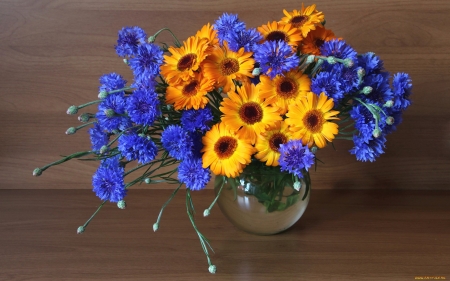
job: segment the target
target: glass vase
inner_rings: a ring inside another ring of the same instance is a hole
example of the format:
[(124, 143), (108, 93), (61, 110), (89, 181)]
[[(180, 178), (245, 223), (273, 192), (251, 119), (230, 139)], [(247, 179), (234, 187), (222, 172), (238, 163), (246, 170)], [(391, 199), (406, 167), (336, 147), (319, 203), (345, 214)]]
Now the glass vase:
[(272, 235), (286, 230), (299, 220), (305, 211), (310, 198), (310, 180), (309, 175), (306, 171), (303, 178), (299, 179), (287, 173), (283, 173), (272, 169), (268, 171), (245, 171), (235, 178), (228, 178), (224, 176), (216, 176), (214, 187), (216, 195), (220, 192), (217, 202), (221, 210), (231, 223), (240, 229), (253, 234), (262, 235)]

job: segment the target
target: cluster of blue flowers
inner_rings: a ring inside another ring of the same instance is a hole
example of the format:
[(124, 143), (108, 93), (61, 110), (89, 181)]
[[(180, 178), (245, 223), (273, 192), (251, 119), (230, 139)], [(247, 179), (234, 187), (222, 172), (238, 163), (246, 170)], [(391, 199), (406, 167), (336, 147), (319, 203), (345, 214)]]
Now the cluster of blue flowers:
[[(147, 43), (147, 34), (140, 27), (125, 27), (119, 32), (117, 43), (115, 47), (117, 55), (123, 58), (133, 72), (134, 80), (130, 87), (126, 87), (127, 83), (122, 76), (116, 73), (106, 74), (100, 77), (99, 96), (101, 100), (93, 127), (88, 130), (93, 151), (106, 159), (101, 161), (100, 166), (93, 176), (93, 190), (100, 199), (118, 203), (126, 194), (126, 188), (124, 184), (124, 170), (121, 160), (136, 161), (141, 164), (147, 164), (154, 160), (158, 152), (158, 147), (153, 139), (137, 131), (139, 127), (151, 127), (162, 115), (161, 99), (156, 92), (156, 79), (159, 75), (160, 67), (163, 62), (163, 50), (155, 44)], [(204, 188), (210, 179), (210, 171), (202, 167), (200, 151), (202, 147), (201, 138), (203, 133), (210, 129), (210, 122), (213, 118), (210, 108), (183, 111), (180, 121), (183, 127), (179, 126), (169, 126), (162, 132), (161, 143), (170, 155), (181, 162), (178, 175), (180, 181), (186, 184), (187, 188), (198, 190)], [(113, 153), (109, 143), (112, 135), (118, 136), (117, 148)], [(134, 89), (131, 93), (125, 90)]]
[(353, 136), (354, 147), (349, 151), (360, 161), (374, 161), (384, 150), (386, 139), (386, 135), (394, 131), (401, 120), (402, 111), (406, 109), (410, 104), (409, 98), (412, 86), (410, 76), (405, 73), (398, 73), (393, 76), (392, 87), (389, 80), (392, 76), (384, 69), (382, 60), (373, 53), (367, 53), (359, 56), (345, 41), (334, 39), (324, 43), (320, 52), (325, 56), (351, 61), (351, 65), (346, 65), (324, 61), (321, 72), (312, 78), (312, 91), (317, 94), (323, 92), (328, 96), (334, 99), (335, 107), (344, 107), (349, 100), (354, 100), (349, 114), (354, 121), (356, 132)]

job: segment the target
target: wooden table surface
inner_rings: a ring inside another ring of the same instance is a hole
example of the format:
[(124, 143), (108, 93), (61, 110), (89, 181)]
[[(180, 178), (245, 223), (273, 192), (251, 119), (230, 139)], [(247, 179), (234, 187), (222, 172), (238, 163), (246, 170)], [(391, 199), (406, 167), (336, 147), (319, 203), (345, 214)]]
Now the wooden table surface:
[(450, 191), (352, 190), (312, 190), (310, 203), (303, 217), (288, 231), (274, 236), (256, 236), (242, 232), (230, 224), (216, 205), (208, 218), (201, 217), (204, 210), (213, 200), (213, 190), (192, 193), (197, 212), (196, 220), (199, 228), (210, 240), (215, 252), (212, 256), (212, 262), (218, 267), (215, 275), (208, 273), (206, 260), (195, 233), (190, 224), (185, 209), (185, 191), (180, 191), (165, 211), (158, 232), (153, 232), (152, 227), (161, 206), (171, 194), (170, 190), (131, 190), (127, 198), (127, 210), (120, 210), (113, 204), (106, 204), (82, 235), (76, 235), (76, 229), (90, 217), (100, 202), (90, 190), (0, 190), (0, 227), (2, 231), (0, 238), (0, 280), (417, 280), (416, 277), (444, 277), (450, 280)]

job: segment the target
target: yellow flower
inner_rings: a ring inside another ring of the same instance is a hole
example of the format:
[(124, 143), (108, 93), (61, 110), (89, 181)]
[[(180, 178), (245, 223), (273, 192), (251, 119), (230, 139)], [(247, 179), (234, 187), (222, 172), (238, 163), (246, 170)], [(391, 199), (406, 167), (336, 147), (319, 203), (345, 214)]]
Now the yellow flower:
[(323, 44), (323, 43), (332, 39), (336, 38), (336, 37), (332, 31), (319, 26), (315, 29), (308, 33), (307, 37), (303, 39), (300, 49), (301, 53), (306, 54), (321, 55), (320, 48)]
[(174, 108), (177, 110), (188, 109), (194, 108), (195, 109), (204, 108), (208, 102), (207, 93), (214, 89), (214, 80), (210, 80), (206, 78), (200, 73), (195, 73), (194, 77), (187, 81), (182, 81), (181, 83), (174, 86), (169, 86), (166, 91), (166, 104), (174, 104)]
[(201, 39), (206, 39), (207, 41), (208, 47), (208, 51), (212, 51), (212, 48), (219, 45), (219, 39), (218, 39), (216, 30), (208, 23), (209, 24), (204, 25), (196, 34), (195, 36)]
[(164, 55), (164, 63), (161, 67), (161, 74), (168, 83), (172, 85), (180, 83), (182, 81), (186, 81), (195, 76), (193, 72), (197, 71), (201, 63), (206, 57), (208, 54), (206, 50), (208, 46), (206, 39), (201, 39), (192, 35), (184, 42), (182, 47), (178, 48), (170, 47), (169, 50), (171, 56)]
[(258, 27), (258, 31), (263, 35), (264, 41), (276, 41), (280, 40), (284, 41), (288, 44), (293, 47), (297, 47), (298, 43), (302, 40), (301, 32), (290, 24), (285, 24), (274, 21), (273, 23), (267, 22), (269, 24)]
[(285, 144), (287, 142), (291, 139), (291, 134), (288, 126), (286, 122), (282, 121), (278, 121), (273, 124), (264, 134), (260, 135), (256, 142), (255, 147), (258, 152), (255, 154), (255, 158), (259, 159), (260, 161), (265, 162), (267, 166), (278, 166), (280, 162), (278, 162), (280, 155), (279, 148), (281, 144)]
[(281, 120), (281, 116), (277, 112), (277, 108), (269, 106), (269, 101), (263, 101), (259, 95), (259, 87), (251, 83), (250, 83), (236, 89), (238, 93), (232, 92), (228, 92), (228, 98), (224, 98), (219, 109), (224, 114), (221, 119), (232, 131), (237, 132), (247, 139), (253, 144), (256, 142), (257, 136), (264, 132), (265, 132), (267, 126), (276, 121)]
[(224, 46), (214, 48), (210, 56), (204, 62), (202, 70), (207, 78), (217, 81), (216, 87), (223, 87), (223, 92), (227, 93), (235, 90), (235, 85), (233, 80), (241, 81), (244, 84), (248, 83), (248, 78), (253, 77), (252, 73), (255, 61), (251, 57), (253, 53), (244, 51), (242, 47), (237, 53), (230, 50), (226, 41), (224, 41)]
[(302, 2), (302, 9), (298, 11), (294, 9), (292, 12), (288, 12), (284, 9), (283, 12), (286, 16), (281, 19), (281, 23), (292, 24), (294, 28), (298, 28), (301, 32), (303, 37), (306, 37), (310, 30), (314, 30), (316, 27), (316, 25), (320, 25), (324, 21), (324, 17), (323, 13), (316, 10), (316, 5), (314, 4), (305, 8)]
[(305, 96), (307, 92), (311, 91), (310, 89), (311, 81), (308, 76), (304, 74), (300, 71), (295, 70), (291, 70), (283, 75), (278, 75), (272, 80), (268, 77), (262, 74), (260, 77), (261, 86), (260, 91), (261, 98), (268, 100), (270, 103), (279, 108), (279, 113), (284, 114), (287, 112), (289, 104), (290, 104), (300, 97)]
[(294, 103), (290, 104), (288, 113), (285, 115), (288, 117), (285, 121), (290, 125), (293, 139), (301, 139), (303, 144), (311, 147), (314, 143), (317, 147), (322, 148), (326, 146), (326, 141), (331, 142), (338, 132), (338, 125), (327, 120), (339, 119), (335, 116), (340, 112), (332, 110), (334, 103), (332, 98), (328, 99), (326, 95), (322, 92), (319, 97), (312, 92), (308, 92), (306, 97), (299, 99)]
[(202, 156), (203, 168), (210, 167), (211, 171), (216, 175), (224, 175), (228, 177), (237, 177), (243, 170), (243, 168), (251, 162), (251, 156), (254, 152), (254, 147), (245, 140), (240, 139), (239, 136), (229, 130), (222, 121), (214, 126), (208, 131), (202, 139), (202, 142), (204, 146), (202, 150), (203, 154)]

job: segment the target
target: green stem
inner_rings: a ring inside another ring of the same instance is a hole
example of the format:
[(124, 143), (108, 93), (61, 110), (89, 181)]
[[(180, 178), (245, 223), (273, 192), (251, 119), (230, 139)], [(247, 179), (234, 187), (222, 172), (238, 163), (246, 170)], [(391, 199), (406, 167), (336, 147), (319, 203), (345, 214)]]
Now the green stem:
[(187, 189), (186, 198), (186, 203), (187, 213), (192, 225), (198, 236), (203, 250), (207, 258), (208, 264), (210, 267), (213, 266), (211, 261), (207, 247), (208, 245), (212, 251), (212, 249), (210, 245), (208, 241), (198, 229), (195, 223), (192, 211), (191, 210), (193, 203), (192, 205), (192, 200), (190, 195), (190, 191), (191, 190)]
[(79, 126), (75, 128), (78, 132), (79, 129), (81, 129), (85, 127), (95, 123), (97, 121), (91, 121), (93, 122), (89, 122)]
[(88, 102), (88, 103), (77, 106), (78, 110), (79, 109), (95, 104), (102, 102), (102, 100), (96, 100), (94, 101)]
[(177, 47), (181, 47), (181, 44), (177, 38), (172, 31), (168, 28), (163, 28), (161, 29), (152, 36), (155, 38), (156, 40), (156, 38), (161, 32), (166, 31), (170, 32), (173, 38), (175, 39)]
[(213, 206), (214, 206), (220, 195), (224, 186), (225, 180), (222, 180), (221, 186), (214, 200), (211, 204), (207, 210), (207, 214), (208, 216), (210, 212)]
[(162, 214), (165, 208), (171, 201), (174, 197), (182, 185), (182, 183), (180, 183), (178, 187), (174, 190), (169, 198), (163, 205), (158, 216), (156, 223), (159, 226), (160, 221), (162, 216)]
[(41, 168), (39, 168), (43, 171), (44, 171), (50, 167), (53, 166), (58, 165), (65, 162), (70, 160), (74, 158), (77, 158), (94, 153), (93, 151), (86, 151), (82, 152), (79, 152), (66, 156), (59, 160), (51, 163)]
[(104, 200), (101, 204), (88, 220), (87, 220), (83, 226), (85, 228), (87, 227), (90, 222), (100, 210), (107, 201), (108, 200)]

